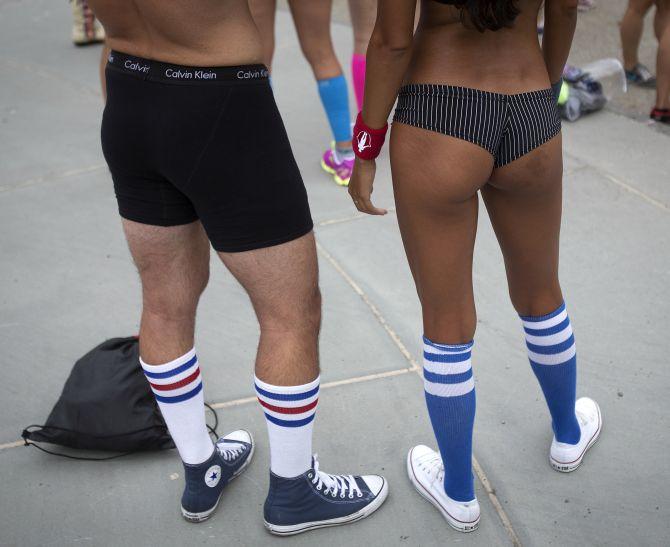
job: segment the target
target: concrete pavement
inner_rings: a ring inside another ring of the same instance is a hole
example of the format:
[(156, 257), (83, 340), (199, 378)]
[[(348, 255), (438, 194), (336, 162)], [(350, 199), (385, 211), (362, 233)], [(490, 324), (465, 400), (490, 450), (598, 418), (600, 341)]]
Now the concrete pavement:
[[(393, 213), (382, 219), (358, 216), (345, 192), (320, 171), (317, 159), (330, 138), (308, 65), (301, 57), (288, 14), (280, 12), (273, 84), (310, 197), (319, 245), (324, 309), (322, 356), (324, 388), (314, 440), (324, 469), (340, 472), (384, 472), (391, 484), (390, 499), (375, 516), (349, 527), (319, 531), (283, 541), (265, 534), (260, 516), (267, 480), (268, 449), (261, 412), (253, 401), (251, 379), (257, 327), (246, 296), (213, 256), (211, 281), (199, 311), (198, 340), (207, 400), (218, 406), (222, 431), (247, 426), (259, 442), (256, 460), (245, 475), (230, 488), (213, 520), (198, 527), (187, 523), (177, 514), (182, 472), (175, 453), (135, 456), (108, 463), (71, 462), (12, 445), (25, 425), (44, 421), (75, 360), (102, 339), (137, 332), (139, 285), (121, 233), (111, 184), (99, 148), (98, 48), (75, 49), (68, 42), (68, 7), (44, 0), (0, 2), (0, 342), (4, 380), (0, 389), (0, 545), (180, 545), (189, 544), (272, 545), (287, 541), (297, 545), (508, 545), (515, 536), (522, 545), (667, 545), (670, 534), (670, 441), (667, 362), (670, 313), (667, 284), (670, 267), (670, 137), (609, 110), (565, 127), (565, 217), (562, 247), (562, 280), (577, 338), (579, 358), (579, 394), (589, 394), (601, 404), (605, 422), (602, 438), (579, 471), (567, 476), (552, 472), (546, 458), (551, 435), (547, 411), (526, 359), (521, 328), (507, 297), (500, 252), (485, 214), (481, 214), (474, 273), (479, 319), (474, 358), (478, 403), (474, 451), (482, 471), (476, 483), (483, 514), (480, 531), (466, 536), (451, 531), (434, 509), (414, 492), (404, 473), (404, 455), (414, 442), (434, 444), (423, 401), (421, 380), (412, 366), (420, 358), (420, 313)], [(387, 151), (380, 161), (375, 196), (379, 205), (393, 206)], [(333, 34), (342, 60), (349, 59), (350, 28), (335, 24)]]

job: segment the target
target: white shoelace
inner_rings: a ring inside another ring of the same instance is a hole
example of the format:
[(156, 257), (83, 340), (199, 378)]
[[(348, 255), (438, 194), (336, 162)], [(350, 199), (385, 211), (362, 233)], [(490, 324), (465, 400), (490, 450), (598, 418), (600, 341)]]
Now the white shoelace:
[(353, 499), (355, 495), (362, 497), (363, 495), (355, 479), (352, 475), (332, 475), (319, 470), (318, 456), (314, 453), (313, 460), (314, 464), (313, 471), (312, 483), (316, 485), (316, 489), (320, 491), (325, 488), (324, 493), (329, 494), (335, 497), (339, 495), (340, 499), (348, 496), (349, 499)]
[(244, 445), (239, 444), (225, 443), (217, 443), (216, 448), (219, 453), (224, 460), (225, 461), (232, 461), (243, 452), (245, 448)]
[(441, 457), (439, 453), (432, 452), (417, 459), (417, 464), (419, 468), (427, 474), (431, 484), (437, 481), (442, 482), (444, 478), (444, 466)]
[(576, 410), (575, 414), (581, 427), (584, 427), (588, 425), (593, 419), (592, 417), (584, 413), (577, 411)]

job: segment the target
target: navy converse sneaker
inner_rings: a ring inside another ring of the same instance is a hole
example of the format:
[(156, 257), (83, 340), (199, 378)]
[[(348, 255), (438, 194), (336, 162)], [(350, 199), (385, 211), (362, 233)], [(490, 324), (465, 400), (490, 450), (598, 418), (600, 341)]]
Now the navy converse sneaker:
[(377, 510), (385, 500), (388, 494), (388, 484), (384, 477), (373, 475), (360, 476), (344, 475), (333, 475), (320, 471), (316, 455), (314, 455), (312, 469), (295, 478), (282, 478), (270, 472), (270, 486), (264, 509), (264, 520), (266, 528), (272, 533), (278, 535), (292, 535), (314, 529), (350, 523), (365, 518)]
[(224, 488), (231, 480), (243, 472), (251, 461), (254, 451), (253, 437), (247, 430), (237, 430), (219, 439), (214, 446), (214, 452), (208, 460), (198, 465), (184, 464), (185, 474), (185, 488), (182, 498), (182, 514), (187, 521), (194, 522), (201, 522), (208, 519), (217, 507)]

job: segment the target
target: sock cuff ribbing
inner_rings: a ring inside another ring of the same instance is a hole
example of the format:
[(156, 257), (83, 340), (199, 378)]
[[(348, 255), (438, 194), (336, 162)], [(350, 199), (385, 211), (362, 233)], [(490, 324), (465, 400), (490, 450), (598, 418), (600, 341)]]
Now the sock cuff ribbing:
[(441, 397), (454, 397), (469, 394), (474, 388), (474, 381), (471, 364), (471, 352), (474, 342), (452, 345), (435, 343), (424, 336), (423, 361), (424, 389), (428, 394)]
[(140, 358), (140, 363), (156, 399), (160, 403), (174, 404), (189, 400), (199, 394), (203, 388), (200, 370), (196, 354), (194, 348), (181, 357), (161, 365), (149, 365)]
[(575, 357), (576, 351), (574, 335), (564, 302), (557, 309), (550, 313), (542, 316), (534, 317), (523, 316), (522, 319), (529, 359), (534, 366), (541, 365), (561, 365)]
[(556, 309), (549, 313), (544, 315), (539, 316), (519, 315), (519, 316), (523, 321), (534, 322), (540, 322), (544, 321), (549, 320), (566, 311), (565, 302), (562, 302)]
[(318, 403), (320, 378), (318, 377), (310, 383), (297, 386), (275, 386), (264, 382), (255, 377), (255, 388), (258, 400), (262, 407), (268, 421), (282, 427), (300, 427), (308, 424), (313, 421)]
[(161, 373), (169, 371), (187, 362), (196, 357), (196, 352), (195, 348), (193, 348), (183, 355), (176, 358), (166, 363), (156, 365), (147, 363), (140, 357), (140, 364), (145, 371), (156, 373)]
[(254, 376), (254, 382), (257, 390), (266, 391), (278, 395), (291, 395), (302, 394), (313, 391), (314, 389), (318, 389), (320, 385), (320, 374), (312, 381), (306, 384), (294, 386), (277, 386), (262, 381), (256, 376)]

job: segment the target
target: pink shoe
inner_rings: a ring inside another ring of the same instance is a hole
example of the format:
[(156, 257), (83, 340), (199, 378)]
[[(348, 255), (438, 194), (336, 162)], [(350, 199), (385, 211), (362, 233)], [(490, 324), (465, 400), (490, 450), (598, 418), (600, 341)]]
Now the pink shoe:
[(334, 148), (329, 148), (323, 155), (321, 162), (322, 169), (332, 175), (336, 183), (341, 186), (348, 186), (352, 173), (354, 165), (354, 157), (349, 159), (345, 158), (341, 158)]

